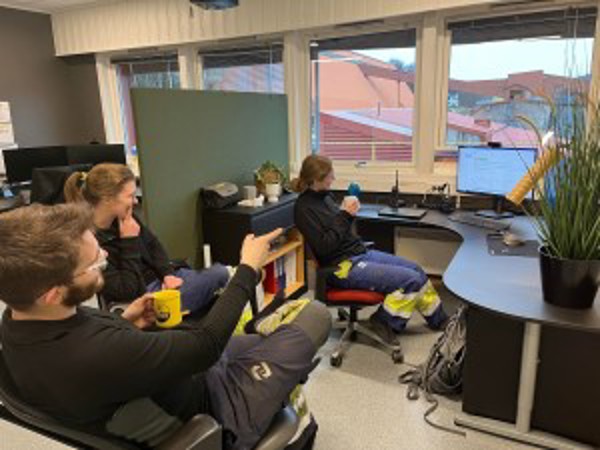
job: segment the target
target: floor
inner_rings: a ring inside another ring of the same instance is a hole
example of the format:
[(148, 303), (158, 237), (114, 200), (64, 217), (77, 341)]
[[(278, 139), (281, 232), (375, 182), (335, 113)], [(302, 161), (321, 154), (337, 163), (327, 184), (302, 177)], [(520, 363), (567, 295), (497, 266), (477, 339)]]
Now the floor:
[[(470, 431), (464, 437), (438, 430), (425, 423), (423, 414), (429, 405), (423, 398), (410, 402), (406, 397), (406, 388), (397, 381), (398, 375), (409, 369), (408, 365), (395, 365), (386, 353), (361, 340), (353, 344), (340, 368), (331, 368), (327, 355), (336, 343), (340, 333), (336, 330), (322, 350), (323, 359), (312, 375), (306, 386), (307, 399), (320, 427), (314, 450), (361, 450), (434, 449), (455, 450), (533, 449), (533, 447)], [(69, 448), (59, 443), (0, 420), (0, 450), (52, 450)], [(430, 347), (440, 334), (427, 330), (421, 317), (413, 317), (402, 341), (407, 362), (418, 364), (426, 358)], [(453, 416), (460, 411), (460, 402), (442, 398), (438, 409), (432, 414), (434, 422), (453, 427)], [(454, 300), (445, 292), (443, 298), (451, 310), (454, 306)], [(367, 317), (370, 311), (364, 311), (363, 315)]]

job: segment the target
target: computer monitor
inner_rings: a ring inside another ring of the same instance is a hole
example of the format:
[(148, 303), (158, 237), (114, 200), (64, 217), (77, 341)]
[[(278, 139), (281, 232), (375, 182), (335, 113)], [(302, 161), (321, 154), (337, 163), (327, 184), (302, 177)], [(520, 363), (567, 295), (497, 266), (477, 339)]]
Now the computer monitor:
[(35, 168), (57, 166), (63, 166), (68, 164), (67, 160), (66, 149), (64, 146), (53, 146), (49, 147), (26, 148), (12, 149), (6, 149), (2, 151), (6, 173), (6, 177), (9, 184), (24, 183), (31, 183), (33, 170)]
[(122, 144), (91, 144), (89, 145), (83, 145), (67, 146), (67, 156), (68, 164), (91, 164), (93, 165), (108, 162), (113, 163), (126, 164), (126, 159), (124, 145)]
[[(478, 211), (476, 214), (497, 219), (511, 217), (510, 213), (502, 212), (502, 205), (505, 195), (509, 193), (535, 162), (537, 152), (537, 148), (517, 148), (477, 146), (460, 146), (458, 150), (457, 183), (457, 192), (494, 196), (494, 211)], [(533, 192), (528, 197), (532, 198)]]

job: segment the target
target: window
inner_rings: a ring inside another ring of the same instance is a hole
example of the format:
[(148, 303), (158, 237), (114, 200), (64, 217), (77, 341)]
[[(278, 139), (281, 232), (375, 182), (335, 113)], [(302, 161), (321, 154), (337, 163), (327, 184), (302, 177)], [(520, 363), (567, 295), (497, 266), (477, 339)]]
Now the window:
[(203, 60), (203, 82), (205, 90), (233, 91), (240, 92), (271, 93), (284, 93), (284, 72), (282, 60), (283, 48), (280, 44), (268, 47), (241, 49), (212, 52), (204, 52), (200, 54)]
[(312, 74), (312, 103), (311, 108), (312, 150), (334, 160), (396, 162), (409, 163), (413, 162), (413, 114), (415, 98), (416, 29), (315, 41), (311, 44)]
[(180, 88), (179, 68), (176, 54), (142, 58), (112, 61), (116, 66), (118, 87), (120, 97), (125, 144), (128, 154), (136, 155), (136, 137), (132, 113), (130, 95), (130, 88), (152, 88), (175, 89)]
[[(529, 147), (538, 145), (536, 134), (518, 117), (523, 116), (531, 120), (542, 133), (549, 128), (550, 111), (549, 100), (556, 105), (558, 111), (566, 111), (572, 103), (573, 91), (588, 88), (591, 77), (591, 62), (596, 13), (596, 8), (573, 9), (516, 16), (499, 17), (458, 22), (448, 24), (452, 34), (451, 58), (448, 83), (446, 138), (447, 147), (475, 143), (497, 142), (506, 147)], [(453, 159), (456, 152), (446, 151), (436, 153), (436, 160)]]

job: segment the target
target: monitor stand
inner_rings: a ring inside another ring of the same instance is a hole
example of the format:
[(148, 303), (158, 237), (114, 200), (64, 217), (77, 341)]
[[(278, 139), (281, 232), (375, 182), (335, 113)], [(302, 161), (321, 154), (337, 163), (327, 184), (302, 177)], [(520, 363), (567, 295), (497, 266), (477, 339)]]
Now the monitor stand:
[(504, 197), (496, 196), (495, 195), (494, 200), (493, 210), (480, 210), (475, 212), (475, 215), (482, 217), (498, 220), (510, 218), (514, 217), (514, 214), (508, 211), (503, 211)]

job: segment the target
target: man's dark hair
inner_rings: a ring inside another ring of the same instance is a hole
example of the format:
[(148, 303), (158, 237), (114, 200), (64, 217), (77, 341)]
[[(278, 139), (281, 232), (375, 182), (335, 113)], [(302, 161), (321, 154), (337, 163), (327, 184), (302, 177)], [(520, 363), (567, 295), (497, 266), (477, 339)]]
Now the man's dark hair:
[(38, 298), (53, 287), (67, 285), (73, 280), (74, 273), (79, 261), (82, 238), (86, 231), (92, 229), (92, 212), (88, 206), (80, 204), (45, 206), (36, 204), (0, 214), (0, 299), (11, 308), (21, 311), (29, 309)]

